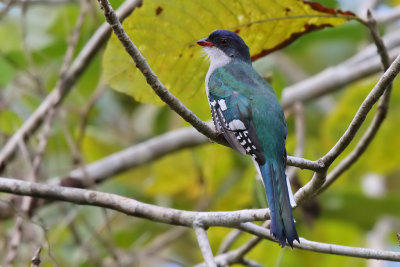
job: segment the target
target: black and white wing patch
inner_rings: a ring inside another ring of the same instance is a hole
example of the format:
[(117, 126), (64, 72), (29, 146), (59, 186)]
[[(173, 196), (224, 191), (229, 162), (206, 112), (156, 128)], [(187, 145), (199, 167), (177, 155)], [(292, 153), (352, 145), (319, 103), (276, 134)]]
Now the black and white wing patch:
[(223, 134), (225, 138), (233, 148), (242, 154), (249, 154), (262, 166), (265, 162), (265, 157), (260, 143), (257, 137), (252, 120), (251, 121), (252, 114), (251, 107), (246, 98), (235, 92), (228, 97), (222, 98), (209, 94), (209, 101), (215, 126), (218, 132)]

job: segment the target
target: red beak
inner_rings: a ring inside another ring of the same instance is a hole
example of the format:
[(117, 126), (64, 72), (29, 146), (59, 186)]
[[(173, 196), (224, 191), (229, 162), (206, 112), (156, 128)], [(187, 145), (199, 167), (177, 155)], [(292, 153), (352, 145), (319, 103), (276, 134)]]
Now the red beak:
[(198, 46), (199, 45), (205, 47), (212, 47), (214, 46), (212, 42), (207, 41), (207, 38), (204, 38), (197, 41)]

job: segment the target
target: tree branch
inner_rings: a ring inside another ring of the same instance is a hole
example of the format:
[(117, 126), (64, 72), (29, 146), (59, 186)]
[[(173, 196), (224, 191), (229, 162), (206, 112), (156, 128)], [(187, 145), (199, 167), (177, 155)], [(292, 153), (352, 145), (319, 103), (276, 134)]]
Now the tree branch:
[[(131, 199), (112, 194), (80, 189), (34, 183), (5, 178), (0, 178), (0, 191), (10, 193), (45, 198), (70, 202), (82, 205), (88, 205), (109, 208), (126, 214), (132, 216), (144, 218), (164, 223), (191, 227), (200, 221), (203, 227), (216, 226), (234, 227), (247, 232), (267, 239), (276, 242), (276, 241), (266, 228), (250, 223), (250, 221), (263, 220), (267, 219), (269, 215), (268, 209), (252, 210), (244, 210), (228, 212), (200, 212), (186, 211), (166, 208), (144, 203)], [(301, 238), (301, 244), (293, 244), (296, 248), (323, 253), (343, 255), (362, 258), (388, 260), (391, 261), (400, 261), (400, 253), (387, 251), (335, 245), (322, 243), (311, 241)], [(226, 254), (222, 254), (214, 259), (218, 262), (218, 258)]]
[(39, 267), (41, 262), (40, 255), (42, 249), (40, 246), (35, 252), (31, 260), (31, 267)]
[(231, 247), (236, 240), (243, 234), (243, 232), (237, 229), (234, 229), (228, 234), (227, 235), (222, 242), (219, 247), (217, 253), (218, 254), (226, 253)]
[(168, 224), (178, 225), (191, 227), (197, 221), (201, 221), (204, 227), (213, 226), (227, 226), (229, 227), (237, 225), (242, 222), (255, 221), (261, 221), (269, 218), (269, 209), (264, 209), (244, 210), (228, 212), (202, 212), (186, 211), (169, 208), (143, 203), (136, 200), (112, 194), (82, 189), (35, 183), (5, 178), (0, 178), (0, 192), (10, 193), (20, 195), (31, 196), (49, 199), (69, 202), (81, 205), (87, 205), (107, 208), (121, 212), (131, 216), (144, 218)]
[[(400, 252), (385, 251), (365, 248), (353, 247), (330, 244), (312, 241), (302, 238), (300, 238), (300, 243), (294, 243), (294, 247), (305, 250), (328, 254), (332, 254), (346, 256), (369, 259), (373, 259), (393, 261), (400, 261)], [(243, 231), (259, 236), (272, 241), (277, 242), (269, 231), (268, 229), (262, 227), (249, 222), (245, 223), (241, 223), (239, 228)]]
[(215, 263), (213, 254), (207, 236), (205, 229), (203, 227), (195, 225), (194, 228), (193, 226), (198, 242), (199, 246), (206, 264), (210, 267), (217, 267), (216, 263)]
[[(300, 244), (296, 242), (293, 246), (299, 249), (317, 252), (319, 253), (340, 255), (368, 259), (375, 259), (393, 261), (400, 261), (400, 252), (387, 251), (365, 248), (344, 246), (311, 241), (300, 237)], [(277, 242), (268, 229), (249, 222), (241, 223), (238, 227), (241, 231), (256, 235), (246, 243), (239, 248), (219, 255), (214, 258), (216, 263), (221, 266), (238, 263), (242, 261), (245, 254), (261, 241), (263, 238), (275, 242)], [(205, 263), (196, 265), (196, 267), (205, 267)]]
[[(351, 153), (336, 166), (329, 174), (324, 184), (320, 188), (318, 193), (324, 191), (328, 187), (344, 172), (353, 164), (354, 164), (365, 151), (375, 136), (380, 127), (387, 115), (389, 107), (389, 102), (391, 94), (392, 88), (392, 81), (388, 86), (383, 95), (383, 96), (378, 105), (376, 113), (371, 123), (366, 131)], [(380, 37), (378, 31), (377, 27), (376, 22), (372, 17), (371, 13), (368, 11), (368, 27), (370, 31), (372, 37), (376, 45), (377, 51), (381, 58), (381, 62), (384, 70), (386, 71), (390, 66), (390, 61), (388, 53), (384, 43)]]
[[(189, 127), (172, 131), (158, 136), (151, 139), (110, 155), (102, 159), (92, 163), (84, 167), (73, 170), (67, 175), (68, 179), (73, 179), (77, 187), (88, 187), (94, 184), (100, 183), (118, 173), (146, 164), (171, 153), (186, 148), (193, 147), (210, 142), (205, 136), (193, 128)], [(313, 170), (319, 170), (323, 167), (316, 161), (311, 161), (306, 159), (288, 156), (288, 165)], [(67, 179), (63, 181), (57, 180), (63, 185), (68, 185)], [(210, 128), (214, 127), (211, 123)], [(53, 182), (57, 181), (52, 179)]]

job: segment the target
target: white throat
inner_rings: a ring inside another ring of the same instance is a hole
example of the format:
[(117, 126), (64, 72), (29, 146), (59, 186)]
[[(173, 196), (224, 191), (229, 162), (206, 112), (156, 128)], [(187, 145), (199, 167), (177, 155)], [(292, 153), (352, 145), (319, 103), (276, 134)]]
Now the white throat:
[(232, 58), (228, 56), (221, 50), (215, 47), (203, 47), (204, 50), (208, 56), (210, 61), (210, 65), (205, 79), (205, 85), (207, 96), (209, 95), (209, 89), (208, 84), (210, 77), (212, 74), (216, 69), (224, 66), (231, 62)]

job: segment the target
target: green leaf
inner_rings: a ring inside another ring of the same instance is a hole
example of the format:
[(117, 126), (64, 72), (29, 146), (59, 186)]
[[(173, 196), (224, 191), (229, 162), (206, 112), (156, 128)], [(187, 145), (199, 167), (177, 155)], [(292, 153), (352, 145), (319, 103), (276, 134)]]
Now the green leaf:
[(0, 86), (4, 86), (12, 80), (14, 76), (15, 72), (12, 66), (2, 57), (0, 57), (0, 70), (1, 68), (0, 77)]
[(16, 22), (13, 21), (9, 19), (4, 19), (0, 25), (0, 40), (2, 40), (0, 44), (0, 51), (5, 52), (20, 50), (22, 49), (21, 29)]
[(3, 110), (5, 111), (0, 111), (0, 130), (2, 133), (11, 135), (17, 129), (22, 125), (22, 121), (20, 117), (16, 114), (10, 110)]
[[(325, 8), (318, 4), (305, 3), (296, 0), (274, 1), (257, 0), (249, 1), (219, 1), (207, 0), (203, 1), (187, 0), (172, 1), (158, 0), (150, 0), (144, 2), (143, 6), (135, 10), (134, 14), (124, 21), (123, 25), (127, 33), (143, 54), (152, 68), (161, 80), (171, 92), (184, 101), (193, 99), (203, 87), (204, 79), (208, 64), (202, 55), (201, 49), (195, 45), (197, 40), (210, 34), (215, 29), (228, 29), (239, 33), (251, 49), (253, 60), (286, 45), (307, 32), (323, 28), (327, 26), (337, 26), (354, 17), (351, 13), (341, 13), (331, 9)], [(114, 89), (132, 96), (138, 101), (156, 104), (161, 104), (161, 100), (153, 93), (140, 72), (136, 69), (135, 65), (115, 36), (113, 35), (108, 44), (103, 59), (103, 65), (105, 81)]]
[(16, 130), (22, 125), (22, 121), (20, 117), (16, 114), (10, 110), (2, 110), (4, 111), (0, 111), (0, 131), (6, 134), (12, 134)]

